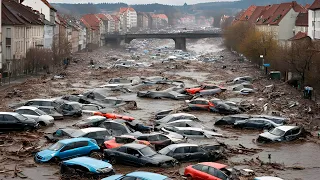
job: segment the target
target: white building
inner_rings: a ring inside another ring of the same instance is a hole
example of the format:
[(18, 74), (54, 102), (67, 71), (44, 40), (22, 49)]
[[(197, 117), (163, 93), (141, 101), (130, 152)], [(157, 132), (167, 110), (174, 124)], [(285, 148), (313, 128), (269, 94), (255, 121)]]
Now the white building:
[(121, 31), (124, 32), (128, 32), (132, 29), (137, 27), (137, 13), (133, 8), (129, 7), (127, 8), (120, 8), (119, 17), (120, 17)]
[(39, 11), (42, 14), (44, 14), (46, 20), (50, 21), (51, 23), (55, 23), (55, 18), (57, 10), (53, 8), (47, 0), (17, 0), (21, 3), (26, 6), (28, 6), (35, 10)]
[(320, 0), (315, 0), (313, 4), (309, 7), (308, 16), (308, 36), (312, 38), (310, 39), (320, 39)]
[(79, 51), (80, 51), (86, 48), (87, 42), (86, 43), (87, 37), (87, 31), (86, 33), (87, 29), (86, 26), (82, 23), (80, 23), (79, 28), (80, 28), (79, 33)]

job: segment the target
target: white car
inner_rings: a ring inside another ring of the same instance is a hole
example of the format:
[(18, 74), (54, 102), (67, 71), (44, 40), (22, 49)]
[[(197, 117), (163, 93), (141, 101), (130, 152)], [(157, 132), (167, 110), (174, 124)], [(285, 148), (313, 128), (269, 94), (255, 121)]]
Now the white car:
[(16, 109), (15, 112), (16, 112), (23, 115), (24, 116), (33, 119), (37, 122), (40, 124), (38, 125), (45, 126), (52, 125), (54, 122), (54, 118), (52, 116), (48, 115), (43, 111), (37, 108), (38, 107), (30, 106), (23, 106), (21, 107)]
[(200, 121), (197, 117), (191, 114), (185, 113), (176, 113), (174, 114), (170, 114), (160, 119), (155, 121), (156, 123), (156, 125), (158, 125), (171, 122), (182, 119), (187, 119), (195, 121)]
[(185, 137), (190, 138), (207, 138), (222, 137), (223, 135), (209, 130), (201, 129), (203, 128), (187, 127), (179, 127), (167, 126), (169, 127), (165, 127), (161, 128), (161, 130), (168, 133), (172, 133), (172, 132), (180, 134)]

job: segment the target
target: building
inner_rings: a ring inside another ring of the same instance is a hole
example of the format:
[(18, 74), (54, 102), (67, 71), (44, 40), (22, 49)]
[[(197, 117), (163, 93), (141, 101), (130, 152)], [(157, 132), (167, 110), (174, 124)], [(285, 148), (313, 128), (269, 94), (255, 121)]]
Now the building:
[(119, 17), (115, 15), (111, 15), (111, 16), (113, 19), (115, 23), (115, 33), (119, 33), (121, 28), (120, 18)]
[(308, 14), (308, 36), (310, 36), (312, 40), (316, 39), (320, 39), (320, 0), (315, 0), (311, 6), (309, 7)]
[(84, 50), (86, 48), (87, 42), (87, 35), (86, 37), (87, 31), (86, 33), (87, 29), (86, 26), (81, 22), (80, 21), (79, 28), (79, 42), (78, 51)]
[(41, 19), (39, 15), (35, 13), (30, 7), (27, 7), (15, 1), (6, 0), (2, 0), (2, 19), (2, 43), (3, 51), (2, 49), (3, 65), (3, 71), (11, 72), (11, 66), (14, 62), (14, 60), (20, 60), (25, 57), (28, 49), (33, 48), (39, 47), (43, 47), (44, 35), (44, 24)]
[(262, 14), (272, 6), (270, 5), (266, 5), (268, 6), (256, 6), (255, 10), (254, 11), (251, 15), (248, 20), (249, 23), (254, 24), (258, 22), (261, 17)]
[(252, 15), (255, 10), (256, 10), (257, 6), (253, 5), (252, 5), (243, 12), (241, 14), (237, 19), (237, 21), (248, 21)]
[(304, 13), (299, 13), (296, 19), (295, 23), (295, 27), (294, 29), (295, 35), (299, 33), (299, 32), (306, 33), (307, 35), (308, 31), (308, 12)]
[(50, 4), (47, 0), (16, 0), (18, 1), (24, 5), (27, 6), (31, 7), (32, 9), (37, 11), (44, 15), (46, 20), (47, 20), (52, 23), (55, 23), (55, 18), (57, 10), (53, 7)]
[(114, 33), (115, 31), (115, 22), (111, 15), (107, 14), (96, 14), (97, 17), (102, 21), (103, 21), (105, 31), (107, 32), (105, 33)]
[(137, 13), (133, 8), (129, 7), (125, 8), (120, 8), (119, 14), (121, 27), (120, 28), (121, 32), (125, 33), (130, 31), (137, 27)]
[(148, 19), (149, 19), (147, 14), (143, 12), (138, 12), (137, 15), (137, 26), (141, 29), (147, 29), (149, 24)]
[(164, 14), (153, 14), (152, 17), (153, 21), (152, 19), (152, 26), (154, 29), (163, 28), (168, 26), (168, 17)]
[(104, 45), (104, 38), (103, 34), (105, 33), (105, 27), (102, 21), (94, 14), (86, 14), (80, 19), (87, 28), (87, 42), (91, 47), (90, 49), (102, 46)]

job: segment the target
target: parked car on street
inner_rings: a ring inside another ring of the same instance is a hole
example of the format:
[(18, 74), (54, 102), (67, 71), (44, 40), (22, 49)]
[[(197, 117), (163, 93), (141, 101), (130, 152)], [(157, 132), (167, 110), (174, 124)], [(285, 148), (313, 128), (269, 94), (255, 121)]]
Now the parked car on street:
[(281, 142), (284, 141), (290, 141), (300, 138), (298, 137), (303, 137), (305, 132), (303, 128), (298, 126), (279, 126), (267, 132), (261, 133), (257, 139), (257, 142), (260, 143)]
[(96, 140), (99, 145), (103, 144), (106, 139), (110, 139), (112, 135), (111, 135), (110, 131), (104, 128), (96, 127), (88, 127), (90, 128), (79, 129), (65, 128), (59, 129), (55, 132), (52, 134), (46, 135), (45, 137), (48, 141), (55, 142), (56, 142), (61, 139), (69, 138), (73, 138), (84, 137), (91, 138), (95, 140)]
[(58, 141), (47, 149), (41, 151), (37, 153), (36, 153), (34, 158), (35, 162), (42, 163), (52, 161), (56, 162), (65, 159), (72, 158), (78, 156), (82, 156), (89, 155), (95, 153), (100, 150), (100, 148), (97, 143), (94, 139), (86, 138), (73, 138), (71, 139), (66, 139)]
[(78, 121), (77, 123), (72, 126), (75, 126), (81, 128), (93, 127), (97, 127), (105, 121), (107, 120), (107, 118), (102, 116), (91, 116), (86, 119)]
[(104, 142), (104, 144), (107, 149), (116, 148), (117, 148), (125, 144), (134, 143), (143, 144), (149, 146), (150, 144), (150, 142), (143, 140), (139, 140), (134, 137), (135, 136), (125, 135), (120, 135), (122, 136), (117, 136), (110, 140)]
[(31, 130), (39, 128), (39, 124), (33, 119), (28, 118), (18, 113), (14, 112), (0, 112), (0, 131), (14, 131), (27, 130)]
[(170, 122), (182, 119), (187, 119), (199, 122), (200, 120), (195, 116), (191, 114), (185, 113), (176, 113), (174, 114), (170, 114), (166, 116), (165, 117), (155, 121), (157, 126), (161, 124)]
[(127, 173), (129, 174), (123, 175), (119, 174), (107, 177), (108, 178), (104, 178), (101, 180), (141, 180), (172, 180), (166, 176), (159, 174), (148, 172), (138, 171), (134, 171), (136, 172)]
[(212, 95), (220, 93), (226, 91), (226, 88), (225, 88), (221, 86), (214, 85), (208, 84), (204, 84), (198, 87), (191, 88), (187, 88), (185, 89), (187, 93), (199, 96), (202, 95), (202, 96), (205, 95)]
[(23, 106), (14, 110), (17, 113), (22, 114), (22, 115), (31, 119), (33, 119), (38, 122), (40, 126), (45, 126), (52, 125), (54, 122), (54, 118), (52, 116), (48, 115), (44, 112), (37, 108), (32, 106)]
[(64, 118), (62, 114), (58, 113), (56, 109), (54, 107), (50, 106), (33, 106), (36, 107), (44, 112), (49, 115), (53, 117), (55, 121), (56, 120), (63, 120)]
[(71, 176), (78, 175), (79, 177), (96, 178), (96, 179), (112, 175), (116, 174), (115, 173), (115, 171), (110, 163), (92, 158), (90, 157), (78, 157), (69, 160), (63, 161), (60, 166), (60, 172), (62, 176)]
[(186, 162), (210, 160), (211, 161), (215, 161), (221, 158), (221, 154), (217, 152), (207, 150), (195, 144), (183, 143), (179, 143), (181, 144), (173, 144), (166, 147), (157, 152), (160, 153), (160, 154), (170, 156), (174, 158), (180, 162)]
[(172, 132), (180, 134), (185, 137), (190, 138), (209, 138), (220, 137), (223, 135), (209, 130), (201, 129), (203, 128), (185, 127), (174, 127), (170, 126), (172, 127), (163, 127), (161, 130), (168, 133)]
[(178, 162), (174, 158), (167, 156), (159, 154), (151, 148), (148, 146), (140, 144), (136, 144), (132, 143), (130, 144), (126, 144), (118, 148), (109, 149), (105, 149), (104, 152), (104, 158), (108, 160), (111, 164), (115, 164), (118, 163), (131, 165), (140, 166), (146, 166), (167, 167), (174, 166), (178, 165)]
[(228, 180), (230, 179), (232, 174), (229, 170), (225, 168), (228, 166), (223, 164), (211, 162), (203, 162), (194, 165), (190, 165), (185, 168), (184, 175), (188, 179), (194, 179), (217, 180)]
[(271, 129), (282, 125), (284, 124), (278, 124), (270, 120), (262, 118), (252, 118), (245, 120), (241, 120), (234, 123), (234, 127), (236, 128), (253, 129)]

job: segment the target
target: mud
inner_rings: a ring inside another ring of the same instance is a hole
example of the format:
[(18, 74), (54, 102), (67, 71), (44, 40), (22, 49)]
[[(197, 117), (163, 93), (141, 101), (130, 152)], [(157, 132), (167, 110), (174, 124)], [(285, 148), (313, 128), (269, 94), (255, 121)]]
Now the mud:
[[(150, 54), (141, 56), (140, 61), (151, 61), (153, 65), (147, 68), (114, 70), (116, 69), (105, 69), (114, 62), (110, 57), (116, 57), (120, 59), (132, 56), (129, 52), (122, 49), (117, 50), (104, 47), (93, 52), (76, 54), (74, 58), (78, 63), (73, 63), (65, 70), (59, 71), (66, 74), (65, 79), (51, 80), (53, 75), (46, 75), (40, 78), (30, 78), (25, 83), (13, 85), (0, 91), (0, 111), (11, 111), (9, 104), (21, 102), (34, 98), (49, 98), (74, 93), (81, 93), (104, 84), (111, 78), (119, 77), (152, 76), (163, 75), (171, 79), (183, 80), (186, 86), (193, 86), (205, 82), (227, 86), (226, 81), (239, 76), (251, 75), (257, 79), (253, 84), (258, 90), (257, 94), (245, 96), (229, 92), (218, 98), (231, 98), (235, 100), (245, 100), (254, 107), (248, 113), (262, 114), (277, 112), (282, 116), (290, 118), (290, 123), (303, 125), (314, 134), (318, 131), (319, 117), (317, 104), (311, 101), (302, 99), (302, 93), (286, 84), (280, 81), (270, 80), (265, 77), (264, 73), (248, 62), (241, 63), (237, 61), (237, 56), (224, 48), (222, 44), (222, 38), (207, 40), (200, 40), (188, 45), (189, 50), (205, 56), (224, 56), (221, 60), (214, 63), (184, 62), (186, 61), (177, 62), (178, 66), (162, 63), (158, 59), (150, 60)], [(233, 166), (252, 169), (259, 175), (277, 175), (285, 179), (317, 179), (320, 172), (319, 164), (320, 160), (318, 155), (320, 148), (318, 139), (312, 137), (291, 142), (259, 146), (254, 142), (260, 131), (246, 130), (237, 130), (229, 128), (215, 127), (214, 122), (221, 115), (200, 111), (193, 111), (188, 113), (196, 115), (203, 123), (207, 127), (216, 129), (220, 133), (224, 134), (227, 138), (217, 138), (218, 142), (222, 142), (229, 147), (226, 154), (228, 159), (220, 162)], [(50, 145), (43, 139), (43, 134), (53, 132), (59, 128), (70, 126), (80, 119), (68, 118), (67, 119), (55, 122), (53, 126), (42, 129), (37, 132), (23, 133), (1, 134), (0, 149), (0, 179), (20, 179), (24, 175), (29, 179), (60, 179), (59, 166), (54, 164), (35, 164), (33, 160), (34, 153)], [(112, 92), (111, 96), (137, 101), (139, 110), (126, 109), (125, 113), (151, 126), (155, 112), (166, 109), (178, 108), (184, 105), (184, 101), (166, 100), (158, 100), (138, 98), (135, 93), (126, 93)], [(126, 173), (137, 170), (145, 170), (164, 174), (174, 179), (183, 179), (182, 174), (185, 167), (193, 163), (184, 163), (179, 167), (167, 169), (155, 168), (143, 168), (115, 165), (116, 173)], [(148, 41), (148, 48), (163, 46), (173, 47), (173, 41), (161, 40), (157, 41)], [(271, 84), (276, 88), (270, 93), (263, 93), (264, 87)], [(214, 143), (213, 139), (189, 141), (195, 143)], [(95, 68), (90, 67), (89, 63), (92, 58), (95, 64)], [(299, 105), (289, 108), (293, 101), (299, 102)], [(262, 106), (268, 102), (268, 110), (264, 112)], [(164, 86), (158, 88), (163, 89), (168, 88)], [(308, 112), (310, 106), (312, 113)], [(131, 44), (137, 45), (138, 41)], [(143, 47), (138, 51), (144, 51)], [(271, 159), (267, 158), (271, 153)]]

